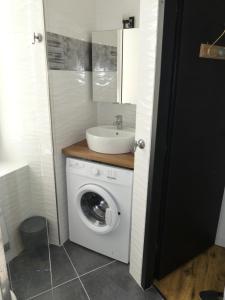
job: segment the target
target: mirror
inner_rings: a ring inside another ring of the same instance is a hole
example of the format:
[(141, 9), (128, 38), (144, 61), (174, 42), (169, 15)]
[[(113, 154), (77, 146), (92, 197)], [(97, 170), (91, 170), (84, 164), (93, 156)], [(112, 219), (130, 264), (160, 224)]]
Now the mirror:
[(122, 46), (122, 30), (110, 30), (108, 31), (101, 31), (92, 33), (92, 57), (93, 99), (96, 102), (100, 102), (121, 103), (121, 80)]
[(120, 103), (125, 103), (136, 104), (138, 95), (138, 64), (139, 60), (138, 37), (138, 29), (134, 29), (99, 31), (97, 31), (92, 33), (92, 65), (93, 97), (93, 101), (97, 102)]

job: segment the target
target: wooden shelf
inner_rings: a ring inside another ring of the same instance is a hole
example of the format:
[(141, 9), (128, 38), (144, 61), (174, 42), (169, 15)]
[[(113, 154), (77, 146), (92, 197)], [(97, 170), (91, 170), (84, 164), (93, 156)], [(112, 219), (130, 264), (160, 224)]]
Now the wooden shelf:
[(134, 157), (133, 153), (121, 154), (114, 155), (98, 153), (90, 150), (88, 147), (87, 142), (88, 141), (84, 140), (80, 142), (72, 145), (62, 150), (65, 156), (75, 158), (80, 158), (85, 159), (91, 161), (104, 163), (106, 164), (124, 168), (133, 169), (134, 169)]

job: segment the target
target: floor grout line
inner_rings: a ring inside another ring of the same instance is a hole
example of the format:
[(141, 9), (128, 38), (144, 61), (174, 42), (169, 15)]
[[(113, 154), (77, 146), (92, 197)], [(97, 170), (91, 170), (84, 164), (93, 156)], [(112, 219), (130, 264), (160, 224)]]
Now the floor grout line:
[(64, 285), (78, 279), (78, 277), (73, 277), (75, 278), (71, 278), (71, 279), (64, 282), (55, 286), (55, 287), (52, 288), (55, 289)]
[(83, 274), (79, 276), (80, 278), (90, 274), (91, 273), (92, 273), (99, 270), (104, 268), (118, 261), (116, 260), (114, 260), (110, 262), (94, 269)]
[(64, 246), (65, 245), (62, 246), (71, 264), (78, 278), (79, 278), (79, 274), (74, 265), (67, 251)]
[(91, 300), (87, 291), (81, 279), (80, 278), (79, 274), (74, 265), (67, 251), (64, 246), (63, 244), (63, 248), (68, 257), (69, 260), (73, 268), (77, 275), (79, 280), (86, 295), (88, 299), (89, 300)]
[(59, 287), (60, 287), (66, 284), (78, 279), (78, 277), (75, 277), (62, 283), (57, 285), (52, 288), (46, 290), (40, 293), (26, 299), (27, 300), (35, 299), (37, 297), (51, 291), (52, 289), (52, 291), (58, 288)]
[(48, 289), (40, 293), (30, 297), (25, 300), (30, 300), (35, 299), (35, 298), (40, 296), (48, 292), (52, 291), (52, 288)]
[[(65, 253), (69, 260), (71, 265), (75, 272), (76, 276), (76, 277), (71, 278), (71, 279), (64, 282), (53, 287), (52, 265), (51, 262), (51, 254), (50, 245), (49, 248), (50, 268), (51, 280), (51, 288), (44, 291), (28, 298), (25, 300), (31, 300), (36, 298), (46, 293), (51, 291), (53, 293), (54, 290), (68, 283), (78, 279), (80, 282), (83, 288), (88, 299), (89, 300), (91, 300), (85, 287), (81, 279), (81, 278), (90, 274), (94, 272), (104, 268), (118, 261), (116, 260), (114, 260), (108, 263), (96, 268), (81, 275), (79, 275), (79, 274), (71, 259), (69, 254), (65, 248), (64, 246), (65, 245), (61, 246), (64, 250)], [(52, 295), (53, 297), (53, 294)]]
[(88, 300), (92, 300), (91, 299), (82, 281), (79, 276), (79, 280), (85, 292), (88, 299)]

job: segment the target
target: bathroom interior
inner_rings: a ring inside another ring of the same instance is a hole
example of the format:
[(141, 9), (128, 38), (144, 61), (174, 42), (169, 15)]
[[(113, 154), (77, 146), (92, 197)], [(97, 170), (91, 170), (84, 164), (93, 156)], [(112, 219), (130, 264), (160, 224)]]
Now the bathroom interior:
[[(200, 103), (196, 110), (202, 109), (206, 116), (200, 124), (207, 124), (211, 112), (213, 121), (219, 126), (222, 115), (222, 74), (224, 67), (225, 52), (223, 35), (218, 47), (212, 44), (220, 34), (224, 4), (219, 0), (215, 10), (208, 0), (203, 13), (211, 15), (193, 39), (199, 48), (204, 42), (202, 53), (192, 45), (187, 31), (191, 17), (195, 26), (201, 12), (203, 1), (195, 5), (193, 1), (182, 1), (182, 26), (175, 12), (178, 0), (173, 0), (169, 6), (167, 0), (10, 0), (3, 4), (0, 15), (1, 34), (0, 63), (0, 263), (1, 300), (51, 299), (62, 300), (94, 300), (159, 299), (178, 300), (199, 299), (199, 292), (206, 290), (214, 290), (221, 293), (225, 286), (225, 207), (223, 196), (225, 168), (222, 158), (225, 143), (215, 140), (215, 149), (203, 156), (197, 139), (191, 139), (186, 125), (174, 126), (174, 135), (183, 147), (171, 153), (176, 153), (174, 172), (168, 179), (172, 186), (169, 197), (176, 185), (175, 200), (179, 197), (189, 198), (189, 206), (171, 200), (163, 224), (159, 198), (164, 190), (162, 175), (164, 154), (167, 149), (164, 142), (168, 140), (166, 115), (170, 110), (163, 99), (169, 91), (169, 83), (177, 60), (170, 59), (174, 53), (186, 53), (182, 47), (190, 45), (191, 54), (202, 68), (196, 75), (195, 83), (204, 72), (213, 92), (205, 87), (207, 81), (199, 83), (199, 90), (206, 89), (204, 93), (196, 92), (196, 97), (206, 99), (215, 94), (220, 105), (210, 112), (211, 105)], [(208, 161), (207, 167), (193, 171), (188, 160), (184, 163), (183, 148), (193, 155), (192, 147), (198, 154), (191, 162), (197, 165), (195, 159)], [(181, 111), (185, 124), (197, 124), (193, 109), (185, 104), (173, 110)], [(175, 35), (180, 33), (176, 26), (181, 26), (187, 40), (181, 40), (182, 46), (175, 48)], [(213, 179), (201, 195), (203, 200), (196, 204), (196, 198), (200, 197), (200, 190), (192, 200), (192, 192)], [(178, 55), (186, 72), (182, 77), (183, 81), (190, 81), (188, 67), (184, 56)], [(190, 83), (190, 88), (179, 83), (188, 98), (191, 94), (187, 91), (194, 89), (194, 84)], [(185, 178), (177, 166), (188, 169)], [(208, 75), (209, 70), (219, 73), (213, 79)], [(162, 230), (167, 224), (171, 225), (171, 231)], [(217, 156), (217, 161), (209, 159), (207, 155)], [(173, 224), (169, 220), (169, 210), (172, 214)], [(202, 175), (211, 168), (208, 177)], [(159, 243), (159, 231), (164, 242)], [(185, 191), (188, 183), (191, 192)], [(206, 127), (211, 138), (213, 133)], [(200, 298), (204, 300), (223, 298)], [(178, 121), (174, 112), (174, 123)], [(210, 136), (205, 135), (204, 143)], [(199, 180), (198, 188), (194, 179)], [(157, 271), (155, 264), (160, 261)], [(198, 227), (200, 222), (205, 229)]]

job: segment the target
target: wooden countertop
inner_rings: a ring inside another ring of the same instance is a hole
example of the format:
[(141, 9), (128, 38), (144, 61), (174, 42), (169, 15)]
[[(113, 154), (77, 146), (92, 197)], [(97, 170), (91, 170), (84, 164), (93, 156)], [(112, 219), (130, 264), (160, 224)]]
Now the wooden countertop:
[(114, 155), (109, 154), (105, 154), (99, 153), (92, 151), (88, 148), (87, 142), (88, 141), (84, 140), (80, 142), (72, 145), (63, 149), (62, 151), (66, 157), (79, 158), (85, 159), (91, 161), (104, 163), (110, 165), (126, 168), (130, 169), (134, 169), (134, 157), (133, 153), (121, 154)]

